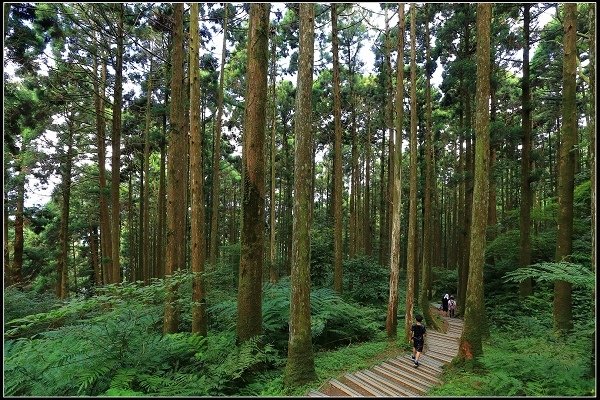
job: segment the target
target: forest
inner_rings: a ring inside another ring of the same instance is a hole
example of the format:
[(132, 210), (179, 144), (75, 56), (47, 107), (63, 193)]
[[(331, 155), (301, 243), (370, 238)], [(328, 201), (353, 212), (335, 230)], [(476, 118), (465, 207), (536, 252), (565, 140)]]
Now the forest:
[(165, 396), (307, 396), (330, 380), (411, 351), (411, 326), (419, 314), (429, 333), (448, 329), (438, 309), (445, 293), (454, 295), (457, 317), (463, 324), (455, 356), (442, 369), (439, 383), (422, 392), (422, 396), (596, 396), (596, 252), (595, 3), (4, 3), (3, 267), (3, 396)]

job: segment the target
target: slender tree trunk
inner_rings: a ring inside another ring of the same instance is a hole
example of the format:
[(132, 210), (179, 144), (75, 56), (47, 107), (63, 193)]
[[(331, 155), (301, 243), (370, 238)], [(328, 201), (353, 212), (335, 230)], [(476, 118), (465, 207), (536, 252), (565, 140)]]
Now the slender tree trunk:
[(343, 282), (342, 257), (343, 252), (342, 231), (343, 218), (342, 213), (342, 199), (343, 195), (342, 176), (342, 138), (341, 115), (340, 81), (339, 74), (339, 66), (337, 18), (337, 4), (331, 3), (332, 36), (333, 70), (333, 103), (335, 139), (334, 142), (334, 187), (333, 193), (334, 205), (334, 290), (341, 294), (343, 290)]
[(243, 184), (241, 254), (239, 270), (237, 331), (238, 340), (244, 341), (262, 333), (262, 282), (264, 229), (265, 183), (264, 151), (266, 116), (268, 61), (268, 28), (270, 3), (251, 3), (250, 8), (250, 19), (248, 45), (248, 62), (245, 119), (245, 129), (243, 137)]
[[(187, 133), (185, 129), (184, 91), (183, 50), (183, 3), (175, 3), (174, 9), (171, 94), (171, 128), (168, 152), (167, 212), (167, 240), (165, 266), (165, 276), (170, 276), (185, 267), (185, 251), (184, 242), (186, 226), (185, 194), (187, 190), (186, 185), (187, 156), (186, 151)], [(163, 332), (168, 333), (177, 332), (179, 324), (179, 308), (176, 303), (177, 297), (178, 285), (171, 280), (167, 285), (167, 295), (165, 309)]]
[[(297, 82), (295, 134), (295, 159), (294, 178), (295, 186), (293, 230), (290, 313), (290, 321), (287, 362), (284, 373), (284, 382), (286, 386), (298, 386), (316, 379), (312, 341), (310, 311), (310, 212), (312, 200), (310, 194), (310, 183), (312, 147), (312, 90), (314, 34), (314, 5), (310, 3), (300, 3), (299, 68)], [(331, 11), (335, 14), (335, 9)]]
[[(422, 263), (421, 286), (419, 301), (427, 326), (434, 326), (434, 320), (429, 307), (429, 300), (432, 294), (428, 291), (430, 282), (430, 273), (432, 261), (433, 245), (432, 241), (433, 237), (433, 222), (432, 193), (435, 189), (433, 179), (433, 137), (431, 125), (431, 79), (429, 71), (426, 71), (425, 102), (426, 102), (425, 153), (425, 180), (423, 204), (423, 230)], [(429, 21), (428, 4), (425, 4), (425, 15), (426, 13), (425, 25), (426, 66), (430, 64), (429, 29)]]
[(223, 37), (219, 81), (219, 90), (217, 100), (217, 119), (215, 122), (215, 134), (213, 144), (213, 154), (212, 189), (211, 194), (212, 198), (211, 213), (210, 240), (210, 264), (215, 265), (217, 260), (219, 239), (218, 228), (219, 207), (220, 199), (220, 170), (221, 148), (222, 117), (223, 111), (224, 69), (226, 53), (228, 14), (228, 3), (224, 3), (225, 12), (223, 26)]
[[(557, 262), (569, 260), (572, 252), (574, 180), (575, 156), (574, 150), (577, 144), (576, 78), (577, 52), (576, 43), (577, 3), (568, 3), (563, 6), (565, 11), (563, 27), (564, 31), (563, 93), (562, 108), (563, 108), (561, 138), (560, 144), (558, 184), (558, 220), (556, 253), (555, 258)], [(573, 329), (572, 308), (572, 285), (568, 282), (559, 280), (554, 282), (554, 293), (553, 310), (555, 330), (563, 335)]]
[(271, 283), (278, 282), (278, 273), (276, 267), (276, 232), (275, 217), (276, 207), (275, 188), (276, 184), (275, 171), (275, 165), (276, 161), (275, 156), (276, 144), (275, 146), (276, 124), (277, 99), (276, 92), (276, 78), (277, 74), (276, 63), (276, 52), (277, 48), (276, 43), (275, 27), (271, 28), (271, 74), (272, 78), (271, 91), (272, 104), (270, 148), (270, 200), (269, 215), (270, 219), (269, 226), (270, 230), (269, 245), (269, 278)]
[[(100, 225), (101, 259), (101, 265), (103, 273), (103, 283), (108, 283), (112, 282), (112, 265), (111, 261), (112, 253), (111, 230), (111, 223), (108, 205), (109, 200), (108, 197), (109, 192), (106, 182), (106, 169), (105, 164), (106, 160), (105, 147), (105, 131), (104, 104), (106, 73), (106, 63), (103, 59), (102, 63), (100, 79), (94, 80), (97, 139), (98, 162), (99, 178), (99, 203)], [(95, 64), (95, 72), (97, 69), (97, 57), (94, 58)]]
[(370, 116), (371, 112), (370, 107), (367, 112), (367, 131), (365, 147), (366, 154), (365, 157), (365, 186), (364, 209), (364, 226), (363, 230), (364, 238), (364, 247), (366, 255), (371, 256), (372, 254), (372, 243), (371, 239), (372, 231), (370, 207), (371, 207), (371, 191), (370, 187), (371, 175), (371, 169), (372, 147), (371, 143), (372, 139), (371, 130), (371, 121)]
[(160, 140), (160, 158), (159, 177), (158, 204), (157, 213), (158, 217), (157, 240), (157, 277), (161, 278), (165, 278), (166, 252), (166, 196), (166, 144), (167, 140), (166, 125), (166, 110), (168, 106), (168, 93), (165, 87), (165, 99), (164, 106), (165, 112), (162, 118), (162, 136)]
[[(590, 28), (589, 33), (589, 47), (590, 59), (589, 64), (590, 86), (589, 121), (590, 152), (591, 190), (591, 236), (592, 240), (591, 247), (591, 263), (594, 273), (596, 273), (596, 212), (596, 174), (595, 170), (596, 164), (596, 133), (595, 114), (596, 110), (595, 89), (595, 66), (596, 62), (595, 33), (595, 18), (596, 4), (590, 4), (589, 19)], [(596, 329), (592, 336), (592, 345), (590, 369), (590, 376), (595, 376), (595, 368), (596, 364), (595, 360), (596, 344)], [(592, 295), (592, 299), (596, 300), (596, 291), (594, 287)], [(596, 315), (596, 303), (594, 300), (594, 315)]]
[(392, 207), (390, 211), (392, 222), (390, 261), (390, 284), (386, 323), (386, 332), (389, 339), (396, 339), (397, 335), (398, 284), (400, 267), (401, 221), (401, 213), (402, 209), (401, 198), (401, 175), (403, 119), (404, 77), (404, 32), (405, 28), (404, 17), (404, 3), (399, 3), (399, 30), (402, 34), (398, 35), (398, 42), (396, 96), (396, 122), (395, 145), (395, 151), (393, 155), (394, 173), (393, 179), (394, 189), (392, 195)]
[(90, 259), (94, 277), (94, 286), (98, 286), (102, 285), (102, 271), (99, 263), (98, 254), (98, 239), (97, 226), (93, 225), (90, 225), (89, 230), (90, 255)]
[(122, 102), (122, 86), (124, 39), (123, 25), (124, 15), (124, 4), (119, 4), (119, 20), (117, 24), (117, 39), (114, 94), (112, 124), (112, 173), (111, 182), (112, 218), (111, 224), (112, 232), (112, 283), (117, 283), (121, 282), (120, 254), (120, 212), (119, 197), (120, 175), (120, 146), (121, 124)]
[(143, 186), (143, 234), (141, 239), (142, 243), (141, 249), (142, 249), (142, 267), (145, 285), (150, 283), (150, 269), (149, 265), (150, 261), (149, 256), (150, 245), (149, 216), (149, 203), (150, 199), (149, 194), (149, 186), (150, 182), (149, 171), (149, 158), (150, 150), (149, 133), (151, 125), (151, 99), (153, 87), (152, 84), (152, 58), (150, 58), (150, 69), (147, 81), (146, 125), (144, 135), (143, 175), (145, 179)]
[(67, 152), (65, 156), (62, 173), (63, 178), (62, 187), (62, 202), (60, 232), (60, 245), (61, 251), (57, 266), (58, 270), (57, 297), (64, 299), (68, 297), (68, 270), (69, 230), (70, 193), (72, 168), (73, 127), (73, 122), (70, 115), (67, 120), (68, 130), (67, 135)]
[[(529, 76), (529, 40), (530, 4), (523, 4), (524, 20), (523, 67), (522, 90), (522, 130), (523, 134), (522, 141), (521, 174), (521, 194), (520, 217), (520, 250), (519, 263), (520, 267), (528, 267), (531, 263), (531, 242), (530, 238), (532, 195), (530, 183), (532, 142), (531, 137), (531, 100)], [(532, 280), (529, 278), (519, 284), (519, 293), (522, 298), (533, 293), (532, 286)]]
[(385, 96), (386, 100), (385, 109), (385, 125), (388, 131), (388, 173), (386, 201), (387, 206), (386, 211), (388, 217), (386, 219), (386, 245), (384, 248), (384, 260), (389, 260), (391, 249), (392, 221), (394, 217), (392, 213), (392, 204), (393, 200), (395, 168), (394, 157), (393, 116), (393, 101), (392, 78), (390, 41), (389, 24), (387, 16), (387, 6), (385, 12), (385, 63), (386, 67), (385, 84)]
[(203, 336), (207, 335), (207, 322), (205, 312), (204, 266), (205, 256), (205, 236), (203, 179), (202, 158), (202, 136), (200, 130), (200, 102), (199, 57), (200, 44), (199, 25), (199, 3), (192, 3), (190, 10), (190, 80), (190, 159), (191, 181), (191, 269), (193, 273), (192, 306), (192, 332)]
[(128, 180), (128, 201), (127, 205), (128, 215), (128, 239), (129, 249), (128, 254), (130, 279), (133, 281), (137, 281), (139, 279), (138, 272), (136, 267), (135, 248), (134, 242), (135, 240), (135, 233), (134, 222), (133, 213), (134, 215), (133, 206), (133, 193), (132, 174), (130, 174)]
[(417, 228), (417, 138), (417, 119), (416, 76), (416, 5), (411, 2), (410, 9), (410, 13), (411, 29), (410, 31), (411, 39), (411, 128), (409, 145), (410, 147), (410, 186), (408, 235), (407, 254), (407, 282), (406, 299), (405, 332), (406, 338), (410, 339), (410, 330), (413, 320), (415, 289), (417, 254), (416, 232)]
[[(23, 253), (24, 247), (24, 218), (23, 214), (24, 210), (25, 190), (25, 183), (27, 172), (27, 168), (22, 165), (21, 156), (19, 153), (19, 160), (16, 168), (19, 173), (17, 177), (17, 192), (15, 218), (14, 227), (15, 235), (13, 245), (13, 258), (12, 267), (9, 274), (9, 278), (10, 285), (17, 284), (22, 282)], [(21, 153), (24, 152), (22, 148)]]

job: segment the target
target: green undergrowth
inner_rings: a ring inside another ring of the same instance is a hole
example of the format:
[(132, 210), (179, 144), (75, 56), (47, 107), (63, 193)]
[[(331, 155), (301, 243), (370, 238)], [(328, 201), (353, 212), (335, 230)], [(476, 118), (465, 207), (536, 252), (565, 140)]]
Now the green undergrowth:
[(410, 348), (410, 344), (403, 344), (404, 333), (402, 329), (398, 334), (396, 341), (389, 342), (384, 332), (380, 332), (375, 338), (368, 342), (353, 344), (333, 350), (315, 352), (315, 370), (318, 378), (309, 384), (286, 390), (283, 385), (283, 371), (272, 371), (260, 375), (238, 394), (245, 396), (269, 396), (273, 397), (286, 396), (304, 396), (309, 390), (317, 390), (328, 381), (343, 374), (369, 368), (389, 358), (408, 352)]
[(540, 287), (540, 292), (519, 302), (515, 296), (501, 296), (496, 299), (496, 303), (486, 308), (491, 326), (490, 337), (484, 342), (483, 355), (472, 361), (464, 363), (453, 363), (447, 366), (443, 375), (444, 384), (433, 388), (428, 392), (429, 396), (595, 396), (595, 380), (592, 375), (593, 366), (594, 317), (589, 303), (585, 301), (586, 297), (579, 289), (573, 292), (574, 303), (579, 304), (574, 315), (575, 326), (573, 332), (564, 338), (553, 333), (551, 289)]

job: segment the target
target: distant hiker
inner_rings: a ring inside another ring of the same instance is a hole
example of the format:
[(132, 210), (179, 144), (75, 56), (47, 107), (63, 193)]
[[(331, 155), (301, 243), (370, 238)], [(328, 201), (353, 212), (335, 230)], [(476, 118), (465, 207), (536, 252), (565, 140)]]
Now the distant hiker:
[(443, 298), (442, 301), (442, 309), (444, 313), (444, 316), (447, 316), (448, 308), (449, 294), (446, 293)]
[(411, 339), (413, 342), (413, 353), (411, 357), (415, 365), (413, 366), (418, 367), (419, 365), (419, 359), (421, 354), (423, 350), (424, 342), (424, 335), (426, 334), (426, 330), (425, 326), (421, 324), (423, 318), (420, 314), (415, 317), (416, 323), (412, 325), (411, 330)]
[(449, 316), (453, 318), (454, 316), (455, 318), (456, 302), (451, 294), (449, 301), (448, 299), (448, 304)]

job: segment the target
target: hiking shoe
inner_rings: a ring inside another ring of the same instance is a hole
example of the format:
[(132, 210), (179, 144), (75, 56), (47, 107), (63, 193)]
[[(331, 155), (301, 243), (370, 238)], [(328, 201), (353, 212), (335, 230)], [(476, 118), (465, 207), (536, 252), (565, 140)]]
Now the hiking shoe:
[(412, 360), (415, 360), (415, 355), (411, 355)]
[(415, 363), (414, 367), (416, 368), (420, 365), (418, 361), (415, 361), (414, 365)]

